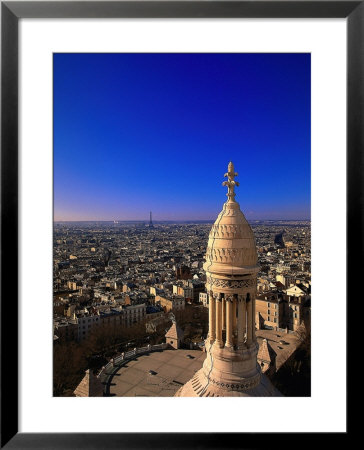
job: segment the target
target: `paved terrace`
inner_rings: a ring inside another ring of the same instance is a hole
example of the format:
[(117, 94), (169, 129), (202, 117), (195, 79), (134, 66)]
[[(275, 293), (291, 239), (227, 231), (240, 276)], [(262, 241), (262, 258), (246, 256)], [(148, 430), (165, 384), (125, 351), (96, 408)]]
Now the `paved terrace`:
[[(172, 397), (183, 384), (193, 377), (194, 373), (200, 369), (206, 357), (206, 353), (199, 350), (194, 350), (180, 349), (178, 350), (168, 349), (163, 351), (158, 351), (138, 356), (134, 359), (130, 360), (115, 373), (110, 382), (110, 396), (124, 396), (128, 397), (141, 396), (147, 396)], [(150, 374), (149, 371), (154, 371), (156, 374)], [(190, 358), (186, 355), (193, 356)]]
[[(120, 367), (110, 379), (110, 396), (125, 396), (129, 397), (140, 396), (147, 396), (172, 397), (180, 387), (193, 377), (194, 373), (200, 369), (206, 357), (206, 353), (199, 350), (178, 349), (180, 350), (167, 349), (139, 355), (132, 359), (128, 360), (124, 365)], [(280, 367), (296, 349), (299, 343), (297, 337), (293, 334), (271, 330), (257, 330), (256, 334), (259, 346), (265, 337), (271, 346), (277, 354), (276, 366), (278, 371)], [(281, 345), (280, 341), (287, 342)], [(149, 373), (150, 370), (156, 373)]]

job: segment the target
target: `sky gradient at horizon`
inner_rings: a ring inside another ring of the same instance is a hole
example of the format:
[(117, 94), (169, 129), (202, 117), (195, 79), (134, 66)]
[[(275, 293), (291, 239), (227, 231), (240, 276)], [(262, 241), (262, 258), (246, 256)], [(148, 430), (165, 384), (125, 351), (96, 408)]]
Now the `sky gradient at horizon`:
[(226, 199), (226, 189), (221, 185), (230, 159), (234, 163), (240, 185), (236, 190), (236, 198), (247, 219), (310, 219), (311, 162), (310, 131), (311, 116), (310, 89), (310, 54), (54, 54), (54, 220), (149, 220), (149, 210), (156, 220), (214, 220)]

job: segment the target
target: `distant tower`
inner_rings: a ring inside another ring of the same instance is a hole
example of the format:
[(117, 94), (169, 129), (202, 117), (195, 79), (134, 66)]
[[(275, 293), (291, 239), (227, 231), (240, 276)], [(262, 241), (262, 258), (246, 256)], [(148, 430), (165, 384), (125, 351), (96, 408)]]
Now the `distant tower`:
[(235, 186), (239, 186), (232, 162), (228, 166), (228, 172), (224, 175), (229, 179), (222, 184), (228, 187), (227, 200), (210, 232), (204, 267), (206, 274), (206, 287), (209, 294), (209, 332), (205, 345), (207, 355), (202, 368), (177, 392), (176, 396), (186, 397), (275, 396), (281, 395), (262, 372), (257, 360), (258, 345), (255, 334), (255, 300), (258, 270), (256, 245), (253, 232), (235, 200)]
[(150, 217), (149, 228), (155, 228), (153, 226), (152, 217), (152, 213), (150, 210)]

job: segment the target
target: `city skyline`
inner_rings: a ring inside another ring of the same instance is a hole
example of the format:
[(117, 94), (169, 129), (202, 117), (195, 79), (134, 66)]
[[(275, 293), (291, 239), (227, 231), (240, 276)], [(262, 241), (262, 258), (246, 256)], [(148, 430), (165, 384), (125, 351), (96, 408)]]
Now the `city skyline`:
[[(118, 223), (122, 224), (135, 223), (142, 223), (149, 224), (149, 219), (137, 219), (121, 220), (115, 219), (113, 220), (54, 220), (54, 223)], [(176, 223), (192, 223), (190, 224), (206, 223), (207, 224), (214, 223), (214, 219), (189, 219), (185, 219), (173, 220), (153, 220), (153, 224), (163, 224), (167, 223), (171, 224)], [(259, 222), (275, 222), (273, 223), (282, 222), (310, 222), (312, 219), (250, 219), (246, 220), (250, 223)]]
[(240, 186), (237, 190), (237, 199), (249, 220), (310, 220), (310, 54), (54, 54), (54, 218), (55, 222), (86, 221), (148, 221), (149, 211), (153, 211), (153, 221), (213, 220), (226, 199), (224, 189), (215, 179), (223, 180), (223, 171), (231, 159), (239, 175)]
[[(178, 391), (205, 363), (209, 365), (211, 347), (208, 343), (213, 318), (218, 316), (209, 310), (212, 302), (210, 294), (211, 275), (205, 271), (229, 265), (230, 271), (260, 270), (253, 284), (248, 280), (255, 279), (254, 274), (239, 281), (236, 273), (231, 288), (243, 282), (244, 289), (258, 289), (255, 297), (256, 319), (255, 342), (252, 346), (252, 352), (258, 350), (257, 361), (262, 372), (262, 387), (264, 396), (273, 393), (271, 383), (285, 396), (310, 396), (310, 382), (309, 335), (303, 330), (310, 330), (311, 298), (311, 223), (296, 221), (282, 227), (281, 222), (253, 223), (250, 228), (241, 214), (231, 216), (227, 206), (223, 224), (220, 216), (213, 224), (165, 224), (150, 228), (126, 224), (100, 223), (54, 224), (54, 265), (53, 291), (54, 329), (54, 396), (104, 397), (169, 396), (184, 394)], [(242, 343), (241, 325), (247, 324), (240, 308), (238, 315), (240, 326), (232, 336), (231, 319), (231, 312), (225, 303), (222, 320), (223, 328), (221, 350), (238, 352), (236, 338)], [(246, 239), (240, 239), (228, 232), (232, 227), (250, 237), (250, 249)], [(226, 238), (219, 239), (217, 252), (211, 252), (211, 243), (215, 241), (215, 233)], [(243, 251), (231, 256), (228, 238), (236, 248), (243, 245)], [(306, 340), (306, 351), (296, 351), (301, 342), (296, 333)], [(291, 357), (295, 358), (296, 371), (292, 372)], [(255, 335), (250, 333), (245, 336), (247, 344)], [(245, 265), (254, 263), (257, 256), (259, 266)], [(239, 266), (226, 260), (230, 256)], [(65, 373), (65, 356), (69, 362)], [(236, 296), (242, 301), (240, 289)], [(131, 364), (124, 365), (125, 361), (134, 360)], [(212, 285), (219, 288), (221, 281)], [(246, 395), (257, 393), (254, 389)], [(230, 392), (220, 392), (225, 397)], [(236, 224), (227, 224), (232, 219)], [(92, 358), (84, 358), (92, 353)], [(221, 242), (224, 246), (221, 255)], [(266, 358), (268, 352), (272, 359)]]

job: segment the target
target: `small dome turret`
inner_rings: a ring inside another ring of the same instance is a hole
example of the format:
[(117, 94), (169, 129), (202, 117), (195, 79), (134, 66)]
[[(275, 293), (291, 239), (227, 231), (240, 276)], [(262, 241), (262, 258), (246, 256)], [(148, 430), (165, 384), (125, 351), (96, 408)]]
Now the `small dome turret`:
[(206, 261), (204, 265), (204, 270), (209, 273), (238, 275), (239, 274), (257, 272), (259, 269), (257, 265), (257, 255), (255, 238), (253, 232), (244, 215), (240, 209), (240, 205), (235, 200), (235, 187), (240, 185), (234, 178), (239, 175), (234, 171), (234, 166), (231, 161), (228, 166), (228, 172), (224, 175), (229, 179), (222, 184), (228, 187), (227, 200), (224, 204), (222, 210), (210, 231), (206, 255)]

